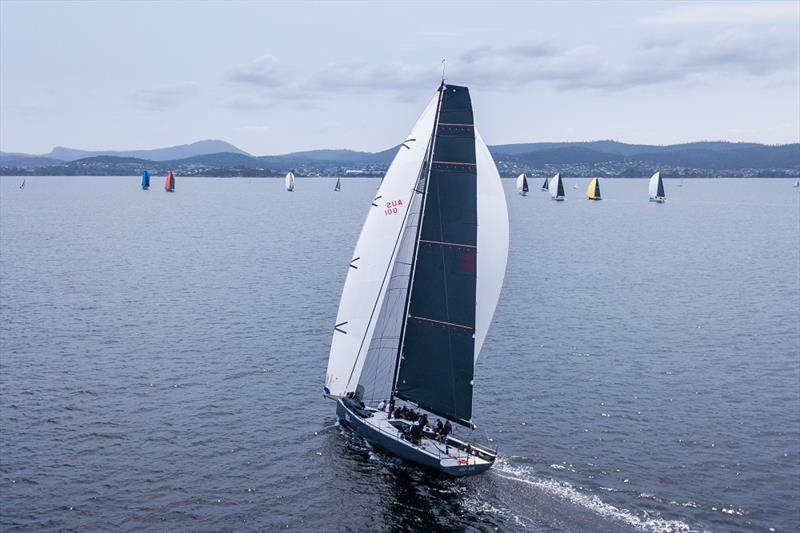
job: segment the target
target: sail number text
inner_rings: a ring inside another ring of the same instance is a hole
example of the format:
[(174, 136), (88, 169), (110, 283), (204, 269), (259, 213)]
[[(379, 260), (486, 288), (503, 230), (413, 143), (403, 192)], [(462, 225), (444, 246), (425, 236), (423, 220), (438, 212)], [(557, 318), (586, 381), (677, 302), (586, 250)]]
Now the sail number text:
[(396, 200), (387, 201), (385, 207), (384, 213), (386, 217), (387, 216), (398, 213), (398, 208), (404, 205), (401, 198)]

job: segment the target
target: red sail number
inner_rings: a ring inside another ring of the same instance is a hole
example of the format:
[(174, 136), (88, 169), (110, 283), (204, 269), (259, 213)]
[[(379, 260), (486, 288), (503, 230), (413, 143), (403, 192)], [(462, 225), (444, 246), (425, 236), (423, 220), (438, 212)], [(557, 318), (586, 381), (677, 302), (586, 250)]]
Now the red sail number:
[(387, 201), (385, 207), (384, 213), (386, 217), (387, 216), (398, 213), (398, 207), (403, 206), (402, 198), (397, 200)]

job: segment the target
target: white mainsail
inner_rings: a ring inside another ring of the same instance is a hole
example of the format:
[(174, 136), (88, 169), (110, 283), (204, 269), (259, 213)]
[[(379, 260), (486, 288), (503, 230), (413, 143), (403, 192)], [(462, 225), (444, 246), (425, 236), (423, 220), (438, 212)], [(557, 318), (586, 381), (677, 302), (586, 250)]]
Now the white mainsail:
[(295, 179), (294, 173), (290, 172), (286, 174), (285, 179), (285, 185), (287, 190), (289, 191), (293, 191), (294, 187)]
[[(552, 198), (563, 198), (563, 187), (562, 181), (559, 173), (556, 173), (550, 180), (548, 184), (548, 190)], [(559, 194), (559, 189), (561, 189), (562, 193), (560, 196)]]
[(418, 120), (408, 137), (401, 145), (374, 198), (354, 251), (343, 290), (334, 330), (325, 382), (325, 393), (340, 397), (356, 389), (372, 339), (372, 334), (382, 309), (402, 235), (407, 221), (407, 215), (433, 130), (440, 93), (437, 91)]
[[(523, 172), (518, 177), (516, 181), (516, 187), (519, 194), (524, 196), (527, 195), (529, 189), (526, 176)], [(477, 151), (477, 146), (476, 149)]]
[(505, 275), (509, 246), (509, 225), (506, 199), (501, 180), (494, 161), (487, 146), (475, 127), (475, 138), (477, 173), (477, 249), (475, 339), (475, 360), (477, 360), (494, 314), (499, 298)]

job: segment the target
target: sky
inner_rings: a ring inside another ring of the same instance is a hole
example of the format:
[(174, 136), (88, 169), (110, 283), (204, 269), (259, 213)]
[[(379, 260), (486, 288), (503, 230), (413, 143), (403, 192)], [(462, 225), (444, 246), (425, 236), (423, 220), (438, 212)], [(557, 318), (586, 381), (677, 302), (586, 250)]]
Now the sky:
[(447, 82), (470, 87), (477, 127), (488, 144), (612, 139), (628, 143), (667, 144), (704, 140), (746, 141), (773, 144), (800, 142), (800, 2), (471, 2), (467, 3), (379, 2), (24, 2), (0, 0), (0, 151), (46, 154), (56, 145), (89, 150), (153, 148), (221, 138), (257, 156), (320, 148), (343, 148), (380, 151), (402, 142), (441, 80), (444, 58)]

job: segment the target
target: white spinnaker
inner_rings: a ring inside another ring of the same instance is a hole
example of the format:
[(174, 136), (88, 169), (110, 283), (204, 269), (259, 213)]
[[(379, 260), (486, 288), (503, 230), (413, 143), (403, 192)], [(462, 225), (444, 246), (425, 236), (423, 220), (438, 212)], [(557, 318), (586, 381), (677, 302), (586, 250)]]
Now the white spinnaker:
[(519, 175), (516, 181), (516, 184), (517, 192), (521, 194), (526, 191), (526, 177), (524, 173)]
[(287, 190), (291, 191), (295, 188), (294, 187), (295, 178), (293, 172), (288, 172), (285, 178), (285, 185)]
[(552, 198), (556, 198), (558, 194), (559, 184), (561, 181), (560, 173), (558, 173), (552, 177), (549, 182), (548, 186), (548, 190)]
[(376, 194), (367, 216), (353, 254), (341, 298), (334, 331), (325, 381), (326, 393), (336, 396), (342, 396), (347, 392), (354, 391), (359, 380), (379, 312), (387, 289), (399, 237), (403, 228), (406, 216), (433, 130), (440, 93), (437, 91), (418, 120), (407, 139), (399, 149)]
[(494, 160), (476, 128), (475, 137), (477, 172), (477, 266), (475, 332), (475, 362), (479, 355), (493, 317), (502, 287), (506, 269), (509, 245), (509, 224), (505, 193)]
[(649, 184), (649, 194), (650, 198), (656, 198), (658, 193), (658, 184), (660, 179), (660, 171), (654, 174), (650, 179)]

